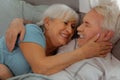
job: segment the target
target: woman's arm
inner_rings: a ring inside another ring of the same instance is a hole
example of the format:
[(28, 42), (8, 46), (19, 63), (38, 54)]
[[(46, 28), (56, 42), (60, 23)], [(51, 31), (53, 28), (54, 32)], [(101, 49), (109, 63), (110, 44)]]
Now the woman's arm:
[(0, 80), (6, 80), (8, 78), (13, 77), (12, 73), (10, 71), (7, 66), (3, 65), (5, 64), (0, 64)]
[(49, 75), (53, 74), (54, 73), (58, 72), (64, 69), (74, 63), (81, 60), (92, 57), (105, 54), (109, 52), (110, 52), (111, 46), (112, 45), (108, 42), (98, 42), (100, 43), (95, 42), (97, 38), (98, 37), (95, 37), (83, 46), (82, 47), (70, 52), (65, 52), (65, 53), (52, 56), (46, 56), (45, 53), (45, 49), (41, 46), (37, 44), (33, 43), (28, 43), (22, 42), (20, 43), (20, 47), (26, 59), (30, 65), (34, 73)]

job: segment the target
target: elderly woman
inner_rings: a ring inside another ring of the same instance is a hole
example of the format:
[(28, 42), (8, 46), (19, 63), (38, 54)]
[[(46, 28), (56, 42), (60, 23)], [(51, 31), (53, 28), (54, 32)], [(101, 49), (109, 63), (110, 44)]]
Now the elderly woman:
[[(95, 42), (97, 41), (99, 36), (98, 35), (93, 38), (86, 44), (84, 46), (73, 51), (62, 53), (64, 54), (55, 55), (56, 50), (61, 46), (66, 44), (71, 38), (75, 29), (75, 26), (78, 20), (78, 15), (72, 9), (65, 5), (61, 4), (56, 4), (51, 6), (44, 12), (42, 20), (38, 23), (40, 26), (40, 27), (34, 24), (28, 24), (25, 26), (26, 30), (25, 36), (23, 40), (21, 41), (19, 41), (19, 35), (16, 42), (15, 47), (12, 52), (10, 52), (8, 51), (4, 37), (1, 39), (0, 40), (0, 60), (1, 66), (5, 67), (2, 64), (6, 65), (9, 68), (13, 75), (19, 75), (28, 73), (33, 72), (38, 74), (42, 74), (49, 75), (60, 71), (64, 69), (74, 63), (81, 60), (95, 56), (102, 55), (103, 55), (110, 51), (111, 47), (111, 43), (107, 42)], [(91, 52), (89, 52), (89, 50), (90, 48)], [(92, 45), (93, 47), (90, 46)]]

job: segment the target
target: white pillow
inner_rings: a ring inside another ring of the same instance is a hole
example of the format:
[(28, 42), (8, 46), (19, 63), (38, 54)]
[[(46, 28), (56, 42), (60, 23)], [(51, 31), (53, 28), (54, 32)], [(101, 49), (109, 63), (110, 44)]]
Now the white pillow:
[(120, 38), (119, 41), (115, 44), (113, 48), (112, 53), (119, 61), (120, 59)]

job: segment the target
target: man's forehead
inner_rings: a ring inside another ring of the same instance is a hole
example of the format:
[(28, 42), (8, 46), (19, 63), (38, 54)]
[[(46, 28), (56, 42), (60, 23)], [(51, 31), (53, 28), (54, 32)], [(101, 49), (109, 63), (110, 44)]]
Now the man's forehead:
[[(100, 21), (103, 21), (104, 18), (103, 15), (102, 15), (98, 13), (94, 10), (91, 10), (91, 11), (87, 13), (83, 19), (84, 20), (90, 19)], [(92, 20), (90, 20), (90, 21), (91, 21)]]

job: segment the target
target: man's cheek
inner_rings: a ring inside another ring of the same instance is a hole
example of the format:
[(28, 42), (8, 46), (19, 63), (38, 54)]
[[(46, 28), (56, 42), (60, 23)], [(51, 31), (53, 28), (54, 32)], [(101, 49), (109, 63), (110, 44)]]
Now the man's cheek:
[(89, 35), (86, 37), (86, 42), (90, 40), (94, 37), (95, 37), (96, 33), (95, 35), (94, 33)]

